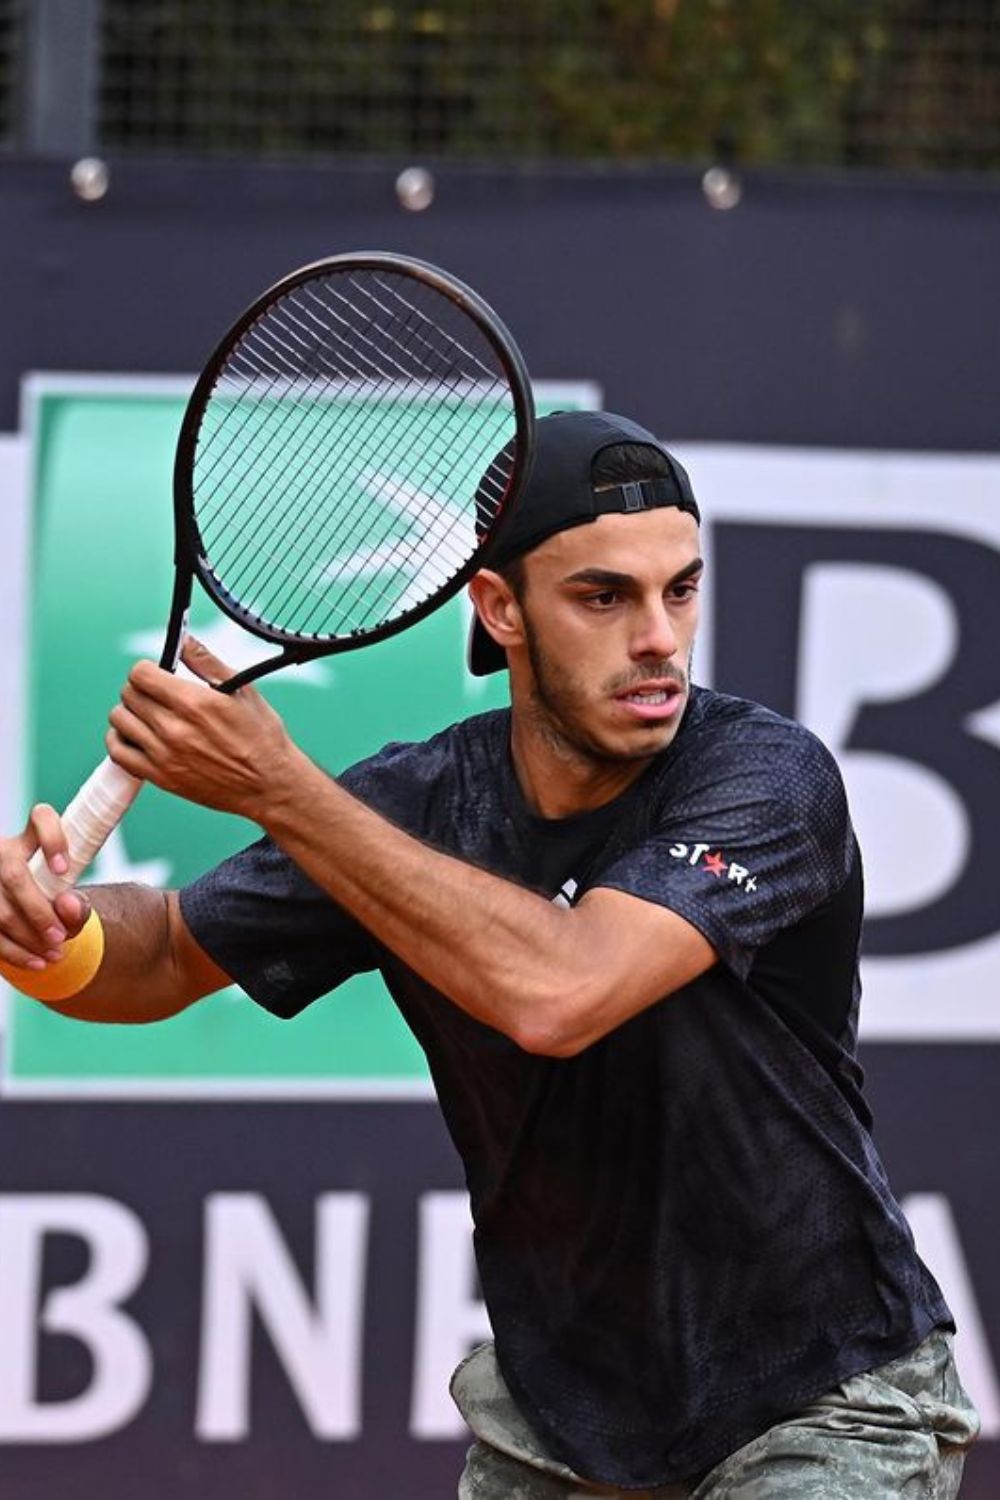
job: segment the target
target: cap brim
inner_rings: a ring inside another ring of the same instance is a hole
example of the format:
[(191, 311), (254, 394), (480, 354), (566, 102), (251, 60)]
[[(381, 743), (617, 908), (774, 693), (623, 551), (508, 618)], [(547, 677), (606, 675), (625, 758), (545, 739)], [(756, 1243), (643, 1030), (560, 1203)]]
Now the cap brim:
[(477, 616), (474, 616), (469, 635), (467, 655), (467, 664), (469, 672), (473, 675), (482, 677), (507, 668), (506, 652), (493, 639), (481, 624)]

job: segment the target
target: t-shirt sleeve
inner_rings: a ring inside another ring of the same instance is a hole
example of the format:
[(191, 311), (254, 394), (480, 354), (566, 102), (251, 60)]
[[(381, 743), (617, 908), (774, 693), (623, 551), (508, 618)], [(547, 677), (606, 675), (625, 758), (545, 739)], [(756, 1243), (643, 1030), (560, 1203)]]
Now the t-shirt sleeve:
[(800, 726), (775, 718), (692, 747), (688, 765), (665, 783), (661, 806), (651, 809), (648, 834), (598, 875), (593, 884), (626, 892), (672, 909), (701, 931), (725, 965), (745, 978), (756, 952), (780, 932), (795, 925), (843, 886), (856, 853), (843, 783), (835, 760), (817, 738)]
[[(278, 1016), (290, 1017), (355, 974), (379, 967), (378, 949), (368, 933), (266, 836), (230, 858), (180, 891), (181, 914), (197, 942), (255, 1001)], [(346, 790), (411, 833), (420, 834), (426, 821), (447, 739), (441, 735), (430, 747), (394, 743), (344, 771), (337, 779)]]
[(180, 891), (181, 914), (195, 939), (214, 961), (259, 1004), (280, 1017), (290, 1017), (356, 973), (376, 968), (375, 950), (366, 931), (311, 880), (267, 837), (239, 852)]

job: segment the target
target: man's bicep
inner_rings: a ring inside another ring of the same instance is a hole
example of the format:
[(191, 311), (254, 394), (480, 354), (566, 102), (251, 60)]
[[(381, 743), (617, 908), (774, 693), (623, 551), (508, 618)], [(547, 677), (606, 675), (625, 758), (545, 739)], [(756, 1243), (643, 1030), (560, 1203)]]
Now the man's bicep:
[(215, 962), (194, 937), (183, 916), (178, 892), (172, 891), (167, 894), (167, 911), (170, 948), (177, 979), (178, 997), (182, 997), (185, 1005), (233, 984), (231, 976)]
[(575, 909), (576, 918), (585, 923), (600, 972), (599, 987), (600, 1035), (698, 978), (719, 960), (715, 948), (695, 924), (663, 904), (615, 889), (599, 887), (587, 892)]

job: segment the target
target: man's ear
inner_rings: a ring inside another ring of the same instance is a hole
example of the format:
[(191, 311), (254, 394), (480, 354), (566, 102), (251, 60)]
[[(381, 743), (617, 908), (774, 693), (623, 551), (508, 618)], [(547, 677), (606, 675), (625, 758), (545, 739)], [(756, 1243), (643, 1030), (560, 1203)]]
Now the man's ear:
[(501, 648), (506, 649), (524, 644), (524, 633), (520, 607), (510, 586), (499, 573), (489, 569), (482, 569), (474, 575), (469, 584), (469, 593), (479, 621), (491, 637)]

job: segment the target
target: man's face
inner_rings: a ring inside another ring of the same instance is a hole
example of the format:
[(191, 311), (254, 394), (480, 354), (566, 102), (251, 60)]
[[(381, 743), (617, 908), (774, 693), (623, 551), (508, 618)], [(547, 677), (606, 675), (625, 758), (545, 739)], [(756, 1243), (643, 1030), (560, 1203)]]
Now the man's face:
[(532, 714), (542, 729), (571, 749), (602, 761), (645, 759), (666, 747), (677, 733), (688, 695), (690, 661), (698, 614), (698, 585), (702, 569), (695, 518), (673, 506), (633, 514), (612, 514), (555, 535), (524, 558), (520, 605), (525, 645), (509, 653), (514, 704)]

